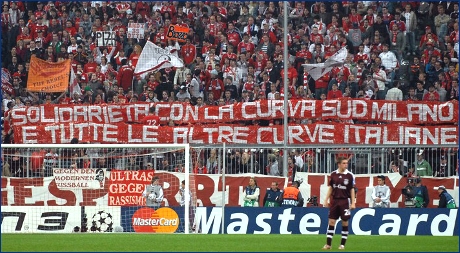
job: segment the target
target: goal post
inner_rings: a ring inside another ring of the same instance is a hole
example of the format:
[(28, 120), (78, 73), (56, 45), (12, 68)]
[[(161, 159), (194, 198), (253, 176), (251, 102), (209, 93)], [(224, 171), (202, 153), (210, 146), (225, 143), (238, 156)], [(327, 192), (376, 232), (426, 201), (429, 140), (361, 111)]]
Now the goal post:
[(196, 195), (194, 175), (191, 170), (190, 144), (3, 144), (1, 148), (2, 152), (2, 233), (27, 232), (124, 232), (179, 233), (190, 233), (193, 224), (196, 207)]

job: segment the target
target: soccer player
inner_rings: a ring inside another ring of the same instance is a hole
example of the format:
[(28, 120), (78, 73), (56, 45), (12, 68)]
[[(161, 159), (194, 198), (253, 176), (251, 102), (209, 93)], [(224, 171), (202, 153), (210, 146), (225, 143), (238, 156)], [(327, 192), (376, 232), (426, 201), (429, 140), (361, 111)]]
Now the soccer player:
[(147, 185), (146, 186), (142, 196), (146, 198), (146, 206), (153, 207), (156, 209), (160, 207), (162, 201), (164, 196), (162, 187), (159, 184), (159, 177), (156, 176), (152, 178), (151, 184)]
[(354, 187), (355, 183), (355, 179), (354, 174), (347, 170), (348, 164), (348, 159), (341, 156), (337, 158), (337, 163), (338, 169), (332, 172), (330, 176), (329, 187), (324, 203), (324, 207), (328, 207), (332, 204), (330, 208), (328, 217), (327, 242), (322, 249), (325, 250), (331, 249), (331, 245), (337, 219), (341, 216), (342, 222), (342, 237), (339, 250), (344, 250), (348, 234), (348, 221), (351, 216), (351, 212), (355, 207), (355, 191)]
[(141, 119), (140, 123), (145, 125), (158, 126), (160, 125), (160, 118), (155, 113), (155, 106), (153, 106), (149, 108), (149, 114), (145, 116), (145, 117)]

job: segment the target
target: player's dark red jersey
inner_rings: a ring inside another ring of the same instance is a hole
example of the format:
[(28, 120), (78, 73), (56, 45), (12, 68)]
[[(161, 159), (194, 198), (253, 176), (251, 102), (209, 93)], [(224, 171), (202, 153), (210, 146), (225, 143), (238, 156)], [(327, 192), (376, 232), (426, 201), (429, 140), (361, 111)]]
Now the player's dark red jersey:
[(351, 198), (351, 194), (350, 196), (351, 190), (355, 184), (355, 179), (354, 174), (347, 170), (341, 174), (338, 170), (331, 172), (329, 184), (332, 188), (333, 189), (332, 194), (333, 199), (346, 199)]

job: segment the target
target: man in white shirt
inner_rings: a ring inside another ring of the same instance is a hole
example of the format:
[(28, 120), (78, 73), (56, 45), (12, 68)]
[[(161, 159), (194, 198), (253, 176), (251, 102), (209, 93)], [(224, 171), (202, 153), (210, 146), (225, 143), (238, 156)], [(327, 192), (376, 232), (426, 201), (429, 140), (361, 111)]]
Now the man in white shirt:
[(383, 43), (383, 52), (379, 54), (379, 56), (382, 60), (382, 64), (385, 68), (386, 76), (390, 77), (390, 84), (394, 82), (393, 81), (395, 76), (395, 70), (397, 70), (398, 61), (396, 56), (393, 52), (389, 51), (389, 45), (385, 43), (384, 45)]
[(316, 59), (317, 56), (322, 56), (320, 57), (324, 58), (325, 47), (324, 46), (320, 41), (321, 38), (319, 37), (315, 37), (315, 39), (314, 43), (311, 43), (309, 47), (309, 51), (313, 54), (314, 54), (313, 59)]
[(384, 100), (386, 96), (386, 86), (385, 88), (386, 75), (385, 71), (381, 70), (377, 64), (373, 64), (372, 67), (373, 72), (372, 77), (372, 78), (375, 82), (377, 87), (376, 87), (375, 91), (377, 100)]
[(324, 23), (322, 21), (319, 15), (315, 15), (313, 18), (314, 22), (311, 26), (310, 28), (312, 32), (315, 33), (316, 33), (317, 32), (313, 32), (315, 29), (313, 28), (316, 28), (318, 33), (322, 35), (325, 35), (327, 30), (327, 25)]
[(400, 85), (398, 81), (395, 81), (393, 84), (394, 87), (388, 90), (386, 95), (385, 100), (396, 101), (402, 101), (403, 99), (403, 94), (401, 90), (399, 88)]
[(253, 17), (251, 15), (248, 19), (248, 25), (246, 25), (243, 29), (243, 33), (245, 33), (249, 35), (254, 45), (258, 45), (258, 43), (257, 32), (259, 31), (259, 27), (255, 24), (255, 21)]
[[(200, 91), (200, 81), (198, 78), (200, 77), (197, 75), (198, 71), (193, 77), (192, 79), (191, 76), (192, 75), (187, 75), (187, 81), (186, 81), (190, 95), (190, 96), (195, 98), (199, 97), (203, 97), (203, 95)], [(190, 82), (188, 81), (191, 78)]]
[(295, 153), (295, 157), (294, 155), (295, 161), (295, 165), (300, 166), (298, 167), (302, 170), (304, 165), (304, 161), (301, 154), (299, 150), (296, 149), (294, 153)]
[(77, 52), (77, 46), (78, 48), (77, 42), (75, 38), (76, 37), (71, 37), (70, 40), (71, 44), (67, 47), (67, 53), (71, 54), (71, 53), (73, 54)]

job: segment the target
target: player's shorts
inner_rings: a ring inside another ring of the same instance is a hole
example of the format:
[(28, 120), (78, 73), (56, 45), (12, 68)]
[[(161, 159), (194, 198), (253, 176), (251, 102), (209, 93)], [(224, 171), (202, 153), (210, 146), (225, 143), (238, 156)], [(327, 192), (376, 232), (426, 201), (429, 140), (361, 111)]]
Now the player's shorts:
[(350, 219), (351, 215), (351, 210), (349, 209), (350, 205), (350, 199), (334, 199), (331, 207), (330, 208), (328, 218), (336, 220), (337, 220), (340, 216), (343, 221), (346, 221)]

